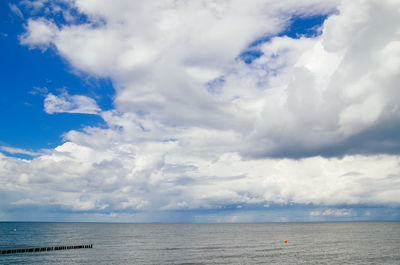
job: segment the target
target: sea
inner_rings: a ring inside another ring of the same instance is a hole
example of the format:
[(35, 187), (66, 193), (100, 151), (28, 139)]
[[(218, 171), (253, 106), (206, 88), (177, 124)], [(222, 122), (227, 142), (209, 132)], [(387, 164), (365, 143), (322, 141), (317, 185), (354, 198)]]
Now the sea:
[(209, 224), (137, 224), (103, 223), (54, 223), (0, 222), (0, 250), (7, 249), (93, 244), (93, 248), (87, 248), (28, 253), (0, 254), (0, 264), (150, 264), (317, 264), (400, 264), (400, 222), (347, 222), (293, 223)]

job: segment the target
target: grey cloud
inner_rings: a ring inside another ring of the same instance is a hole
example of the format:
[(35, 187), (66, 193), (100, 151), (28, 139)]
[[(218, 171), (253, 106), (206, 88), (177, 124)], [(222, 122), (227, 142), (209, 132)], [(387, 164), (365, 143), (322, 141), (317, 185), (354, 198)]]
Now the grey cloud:
[[(255, 124), (247, 138), (247, 143), (242, 150), (242, 154), (253, 157), (303, 157), (319, 155), (328, 156), (339, 156), (347, 154), (377, 154), (382, 153), (399, 154), (399, 129), (400, 122), (398, 104), (400, 96), (396, 88), (400, 80), (398, 67), (400, 60), (397, 50), (399, 46), (397, 29), (400, 24), (398, 8), (393, 8), (394, 2), (376, 2), (372, 1), (358, 9), (357, 3), (343, 2), (339, 8), (340, 14), (330, 16), (324, 24), (323, 34), (319, 38), (292, 40), (285, 38), (276, 38), (263, 45), (264, 55), (253, 63), (259, 74), (264, 69), (281, 69), (273, 78), (266, 75), (270, 87), (259, 87), (264, 90), (264, 108), (261, 113), (263, 117)], [(276, 52), (280, 57), (269, 57)], [(286, 48), (285, 52), (280, 52), (279, 47)], [(224, 89), (229, 90), (229, 81)], [(253, 78), (259, 78), (254, 71)], [(238, 77), (234, 77), (229, 77), (236, 81)], [(376, 23), (376, 21), (386, 21), (383, 23)]]

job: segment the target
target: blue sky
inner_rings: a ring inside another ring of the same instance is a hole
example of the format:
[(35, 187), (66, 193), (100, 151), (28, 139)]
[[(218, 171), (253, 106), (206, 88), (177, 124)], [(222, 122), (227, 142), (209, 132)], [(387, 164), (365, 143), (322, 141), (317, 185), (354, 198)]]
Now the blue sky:
[(250, 6), (230, 1), (219, 3), (208, 1), (196, 3), (161, 4), (156, 1), (141, 3), (120, 0), (112, 5), (104, 0), (93, 6), (89, 2), (33, 0), (29, 1), (1, 1), (0, 6), (1, 97), (0, 162), (0, 221), (112, 221), (135, 222), (223, 222), (399, 220), (400, 186), (399, 94), (396, 88), (399, 81), (400, 49), (397, 29), (400, 23), (394, 2), (307, 1), (278, 3), (259, 1)]
[(80, 129), (84, 126), (100, 126), (104, 122), (98, 116), (90, 115), (71, 115), (67, 114), (49, 115), (43, 111), (43, 96), (47, 93), (58, 93), (65, 88), (72, 93), (77, 93), (96, 97), (98, 104), (104, 109), (110, 109), (112, 105), (113, 88), (110, 80), (74, 74), (72, 68), (66, 61), (59, 57), (55, 51), (50, 49), (45, 51), (33, 49), (20, 45), (18, 36), (23, 33), (25, 20), (13, 13), (7, 1), (3, 1), (0, 8), (1, 16), (1, 56), (2, 60), (1, 69), (1, 82), (4, 94), (1, 100), (1, 120), (3, 121), (1, 133), (1, 145), (16, 147), (31, 150), (37, 150), (57, 147), (62, 141), (62, 133), (72, 129)]

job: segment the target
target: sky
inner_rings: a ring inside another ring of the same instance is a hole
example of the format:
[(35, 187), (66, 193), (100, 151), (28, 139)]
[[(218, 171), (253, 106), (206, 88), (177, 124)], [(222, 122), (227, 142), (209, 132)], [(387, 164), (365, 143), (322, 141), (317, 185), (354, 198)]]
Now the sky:
[(400, 5), (398, 0), (313, 0), (291, 1), (255, 0), (248, 2), (237, 0), (161, 1), (99, 0), (17, 0), (0, 2), (0, 221), (161, 222), (286, 222), (400, 220)]

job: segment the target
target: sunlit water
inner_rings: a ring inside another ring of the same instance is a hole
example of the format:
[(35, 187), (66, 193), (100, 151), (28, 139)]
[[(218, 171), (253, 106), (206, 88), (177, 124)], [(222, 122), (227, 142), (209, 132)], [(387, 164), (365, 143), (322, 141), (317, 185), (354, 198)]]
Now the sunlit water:
[[(79, 249), (43, 252), (0, 255), (0, 264), (400, 264), (400, 222), (347, 222), (345, 223), (277, 223), (255, 224), (114, 224), (92, 223), (0, 223), (0, 249), (92, 244), (94, 249)], [(287, 239), (287, 244), (283, 243)]]

